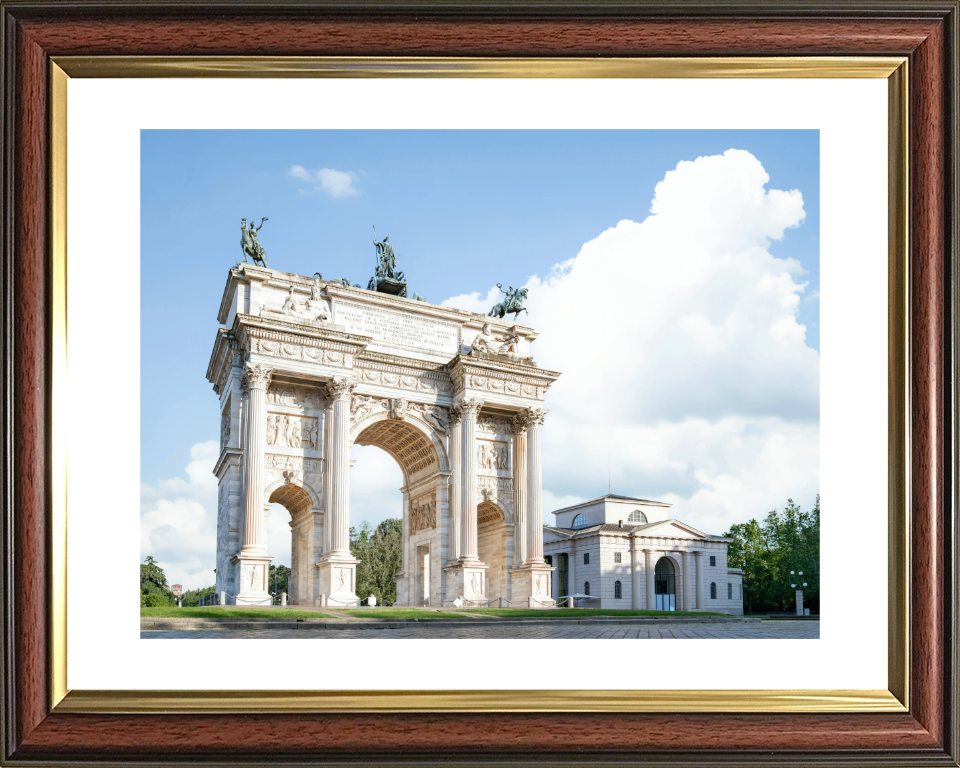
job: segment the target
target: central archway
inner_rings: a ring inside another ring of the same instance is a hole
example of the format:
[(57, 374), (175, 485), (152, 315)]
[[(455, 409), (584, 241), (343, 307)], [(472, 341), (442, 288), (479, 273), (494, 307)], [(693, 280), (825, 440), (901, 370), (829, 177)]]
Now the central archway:
[(447, 435), (441, 434), (435, 426), (408, 415), (403, 418), (392, 418), (385, 412), (366, 419), (355, 425), (351, 432), (351, 442), (357, 445), (377, 447), (391, 456), (400, 468), (403, 476), (400, 514), (403, 520), (402, 565), (397, 576), (397, 605), (441, 605), (443, 600), (443, 571), (448, 545), (448, 482), (450, 473), (445, 442)]

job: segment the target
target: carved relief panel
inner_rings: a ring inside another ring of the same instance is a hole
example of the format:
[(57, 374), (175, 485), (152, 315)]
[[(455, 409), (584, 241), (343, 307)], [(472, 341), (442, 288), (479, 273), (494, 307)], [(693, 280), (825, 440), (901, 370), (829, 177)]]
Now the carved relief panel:
[(316, 450), (318, 446), (318, 418), (282, 414), (268, 413), (267, 420), (267, 444), (298, 449), (311, 449)]
[(223, 412), (221, 418), (221, 423), (220, 446), (221, 450), (228, 445), (230, 437), (230, 419), (231, 415), (230, 411), (229, 400), (227, 407)]
[(503, 442), (484, 440), (477, 440), (477, 466), (479, 469), (492, 470), (509, 470), (507, 444)]
[(411, 502), (410, 510), (410, 536), (424, 530), (432, 529), (436, 527), (436, 501), (434, 495), (427, 495), (417, 498)]
[(323, 408), (322, 398), (319, 389), (279, 385), (273, 385), (267, 392), (266, 399), (268, 404), (283, 405), (319, 410)]

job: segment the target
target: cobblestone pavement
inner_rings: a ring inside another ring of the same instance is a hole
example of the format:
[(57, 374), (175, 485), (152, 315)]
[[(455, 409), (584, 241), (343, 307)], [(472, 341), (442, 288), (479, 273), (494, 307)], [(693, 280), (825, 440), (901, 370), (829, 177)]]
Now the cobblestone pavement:
[(573, 625), (452, 626), (443, 628), (429, 628), (413, 625), (397, 629), (261, 630), (189, 630), (183, 631), (141, 630), (141, 639), (240, 639), (277, 638), (338, 640), (351, 639), (709, 639), (819, 639), (819, 621), (782, 621), (770, 620), (753, 623), (697, 623), (673, 622), (662, 625), (649, 624)]

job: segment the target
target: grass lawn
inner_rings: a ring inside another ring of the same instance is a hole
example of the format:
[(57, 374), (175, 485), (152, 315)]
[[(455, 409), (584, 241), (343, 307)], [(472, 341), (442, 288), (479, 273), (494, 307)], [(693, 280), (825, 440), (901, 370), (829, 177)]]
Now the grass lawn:
[(140, 617), (161, 618), (223, 618), (227, 617), (236, 619), (257, 618), (280, 618), (287, 619), (298, 618), (331, 619), (329, 615), (316, 611), (298, 608), (282, 608), (224, 607), (213, 606), (209, 607), (186, 607), (182, 608), (172, 607), (140, 608)]
[(435, 619), (449, 619), (455, 616), (452, 612), (438, 612), (434, 610), (402, 607), (386, 607), (384, 608), (354, 609), (340, 609), (336, 612), (354, 617), (383, 620), (414, 619), (430, 620)]
[(717, 613), (695, 612), (634, 611), (630, 610), (596, 609), (576, 609), (562, 608), (558, 609), (498, 608), (462, 609), (458, 611), (449, 611), (439, 612), (413, 608), (391, 608), (350, 610), (342, 610), (338, 612), (357, 617), (386, 620), (410, 618), (431, 619), (450, 618), (461, 613), (470, 614), (487, 615), (505, 618), (558, 618), (567, 617), (578, 618), (598, 616), (712, 616), (724, 615)]
[(509, 618), (526, 618), (530, 617), (549, 618), (574, 618), (600, 616), (658, 616), (662, 617), (685, 616), (719, 616), (725, 614), (702, 612), (665, 611), (628, 610), (616, 609), (580, 609), (576, 608), (540, 609), (481, 608), (469, 610), (471, 613)]

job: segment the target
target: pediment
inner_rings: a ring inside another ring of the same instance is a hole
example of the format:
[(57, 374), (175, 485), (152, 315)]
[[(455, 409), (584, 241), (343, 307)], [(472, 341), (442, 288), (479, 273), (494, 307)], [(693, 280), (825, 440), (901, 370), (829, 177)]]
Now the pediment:
[(637, 537), (665, 538), (705, 539), (707, 535), (691, 526), (678, 520), (666, 520), (651, 524), (636, 532)]

